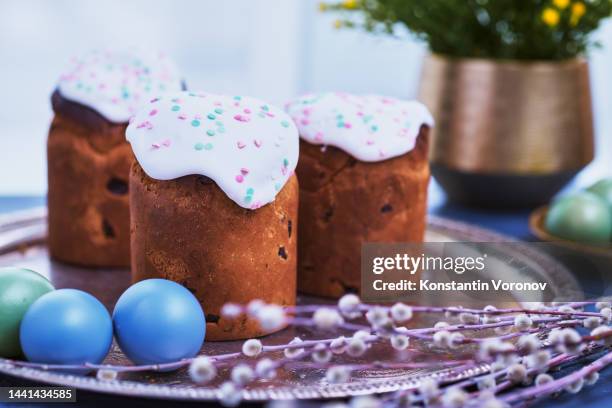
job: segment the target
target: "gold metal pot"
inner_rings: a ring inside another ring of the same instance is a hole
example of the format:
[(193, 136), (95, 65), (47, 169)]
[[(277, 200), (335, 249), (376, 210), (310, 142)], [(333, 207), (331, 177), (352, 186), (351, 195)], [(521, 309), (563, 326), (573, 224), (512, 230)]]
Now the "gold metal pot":
[(554, 62), (497, 61), (477, 59), (453, 59), (431, 54), (424, 62), (419, 99), (428, 106), (436, 119), (432, 147), (432, 171), (451, 199), (470, 204), (500, 207), (517, 206), (534, 206), (547, 201), (593, 159), (593, 128), (588, 63), (582, 59)]

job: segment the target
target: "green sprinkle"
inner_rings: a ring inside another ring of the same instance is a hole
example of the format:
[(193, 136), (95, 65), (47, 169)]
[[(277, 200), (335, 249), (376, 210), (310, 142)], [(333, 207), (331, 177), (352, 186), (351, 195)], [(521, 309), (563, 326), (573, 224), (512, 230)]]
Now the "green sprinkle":
[(289, 164), (288, 158), (287, 160), (286, 157), (283, 161), (284, 166), (287, 167)]
[(204, 149), (205, 147), (206, 146), (202, 143), (196, 143), (194, 147), (196, 149), (194, 150), (200, 151)]
[(337, 125), (338, 128), (340, 128), (344, 127), (345, 123), (344, 125), (344, 122), (338, 122)]
[(223, 109), (219, 108), (217, 108), (213, 111), (218, 114), (222, 114), (223, 113)]
[(248, 188), (246, 192), (248, 196), (252, 196), (254, 193), (254, 189), (250, 187), (251, 188)]
[(208, 136), (214, 136), (215, 134), (214, 130), (210, 129), (208, 130), (206, 131), (208, 132), (206, 132)]
[(217, 119), (215, 118), (217, 117), (213, 114), (211, 113), (207, 115), (208, 119), (213, 120)]
[(246, 196), (244, 199), (245, 203), (249, 204), (252, 200), (252, 196)]
[(280, 183), (276, 183), (275, 186), (275, 190), (278, 191), (282, 188), (281, 187)]
[(372, 125), (371, 128), (371, 130), (375, 132), (379, 130), (377, 129), (379, 129), (377, 125)]
[(239, 101), (243, 98), (240, 96), (234, 96), (234, 97), (233, 99), (237, 101)]
[(221, 127), (225, 126), (224, 125), (222, 121), (216, 121), (216, 125)]
[(262, 110), (267, 111), (265, 112), (269, 111), (269, 107), (266, 105), (264, 105), (260, 108), (262, 108)]
[(219, 127), (217, 131), (220, 133), (225, 133), (225, 128), (223, 127)]
[(204, 146), (205, 150), (212, 150), (213, 146), (211, 143), (208, 143)]
[(192, 126), (197, 127), (200, 125), (200, 121), (196, 119), (195, 119), (191, 122)]
[(178, 105), (174, 105), (171, 109), (173, 110), (171, 111), (176, 111), (180, 110), (180, 106)]
[(281, 123), (282, 126), (286, 128), (289, 127), (289, 122), (285, 120), (284, 119)]

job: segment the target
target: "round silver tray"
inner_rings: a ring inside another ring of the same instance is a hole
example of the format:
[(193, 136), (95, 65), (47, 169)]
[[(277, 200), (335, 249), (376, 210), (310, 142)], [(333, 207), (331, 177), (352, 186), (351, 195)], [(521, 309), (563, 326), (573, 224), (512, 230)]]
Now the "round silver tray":
[[(46, 208), (32, 210), (0, 216), (0, 266), (10, 265), (30, 268), (50, 278), (57, 288), (71, 287), (87, 291), (95, 295), (111, 310), (117, 298), (130, 283), (129, 271), (125, 269), (86, 269), (59, 263), (50, 259), (45, 245), (46, 229)], [(354, 372), (350, 382), (343, 384), (330, 384), (325, 381), (325, 372), (297, 362), (278, 373), (276, 379), (257, 382), (242, 391), (242, 398), (248, 401), (337, 398), (415, 388), (424, 377), (432, 376), (459, 379), (489, 370), (485, 364), (458, 374), (452, 374), (442, 366), (425, 369), (391, 369), (375, 368)], [(222, 370), (217, 381), (204, 387), (192, 384), (185, 368), (169, 373), (151, 372), (122, 374), (116, 381), (100, 381), (94, 377), (17, 367), (0, 358), (0, 373), (45, 384), (60, 385), (90, 391), (119, 395), (163, 399), (212, 401), (219, 397), (218, 386), (228, 377), (228, 369)], [(556, 294), (575, 293), (580, 288), (574, 277), (562, 266), (550, 257), (527, 246), (516, 248), (514, 256), (521, 257), (531, 265), (530, 272), (539, 280), (548, 282)], [(509, 242), (511, 238), (465, 224), (434, 217), (429, 217), (426, 241)], [(397, 352), (387, 345), (377, 344), (364, 355), (361, 362), (386, 361), (400, 362), (412, 358), (410, 352)], [(322, 338), (307, 328), (289, 328), (261, 340), (267, 345), (286, 343), (296, 335), (304, 339)], [(243, 342), (207, 342), (202, 349), (203, 354), (215, 354), (238, 351)], [(128, 365), (128, 360), (114, 344), (105, 363)], [(321, 299), (299, 297), (300, 304), (327, 302)], [(416, 346), (427, 348), (427, 343)], [(340, 355), (338, 362), (342, 362), (344, 357)], [(422, 320), (413, 324), (423, 324)]]

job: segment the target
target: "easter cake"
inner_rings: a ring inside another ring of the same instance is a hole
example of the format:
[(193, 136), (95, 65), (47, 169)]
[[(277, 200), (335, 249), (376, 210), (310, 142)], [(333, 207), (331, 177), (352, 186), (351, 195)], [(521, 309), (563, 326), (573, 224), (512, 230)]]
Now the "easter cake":
[(171, 279), (187, 287), (200, 301), (207, 318), (207, 340), (228, 340), (263, 335), (273, 330), (263, 330), (256, 320), (246, 314), (237, 319), (226, 319), (221, 313), (222, 306), (229, 302), (245, 304), (256, 299), (280, 305), (294, 305), (296, 294), (297, 227), (299, 188), (294, 172), (298, 157), (299, 139), (296, 127), (284, 112), (255, 98), (184, 92), (152, 100), (138, 112), (128, 127), (126, 134), (136, 158), (130, 176), (132, 275), (134, 281), (155, 278)]
[(93, 51), (80, 58), (75, 58), (60, 79), (51, 99), (54, 115), (50, 128), (47, 146), (48, 164), (48, 242), (51, 256), (61, 261), (88, 266), (129, 266), (129, 221), (128, 176), (133, 157), (129, 145), (125, 140), (125, 131), (128, 121), (139, 106), (157, 94), (182, 90), (182, 82), (173, 63), (165, 56), (157, 53), (105, 51)]
[(425, 229), (427, 189), (430, 175), (428, 160), (428, 131), (434, 122), (427, 109), (419, 103), (378, 96), (359, 96), (342, 93), (307, 94), (286, 105), (286, 110), (297, 125), (300, 135), (300, 161), (296, 169), (300, 182), (298, 290), (306, 293), (329, 297), (338, 297), (348, 292), (358, 292), (360, 288), (360, 270), (361, 244), (367, 242), (422, 242)]

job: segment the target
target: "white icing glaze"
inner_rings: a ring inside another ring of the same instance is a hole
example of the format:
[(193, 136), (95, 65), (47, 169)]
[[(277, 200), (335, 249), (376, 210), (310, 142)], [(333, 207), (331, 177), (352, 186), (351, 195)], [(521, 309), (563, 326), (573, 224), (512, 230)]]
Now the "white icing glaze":
[(296, 123), (302, 138), (310, 143), (320, 145), (331, 145), (341, 149), (361, 161), (370, 162), (380, 161), (405, 154), (414, 148), (418, 134), (422, 125), (433, 126), (434, 120), (425, 106), (415, 101), (405, 101), (393, 98), (371, 95), (360, 96), (337, 92), (333, 93), (307, 94), (287, 104), (286, 110)]
[(234, 97), (202, 93), (181, 92), (154, 99), (143, 106), (131, 120), (125, 135), (131, 144), (137, 160), (149, 177), (160, 180), (169, 180), (188, 175), (198, 174), (209, 177), (234, 201), (243, 208), (255, 209), (273, 201), (295, 169), (299, 151), (299, 137), (295, 125), (283, 111), (255, 98), (238, 96)]
[(148, 52), (132, 50), (128, 51), (104, 51), (94, 50), (79, 58), (73, 58), (70, 65), (60, 77), (58, 87), (60, 94), (67, 99), (92, 108), (108, 120), (115, 123), (126, 123), (141, 105), (152, 98), (166, 92), (173, 92), (180, 91), (182, 87), (181, 78), (175, 65), (171, 60), (161, 53)]

